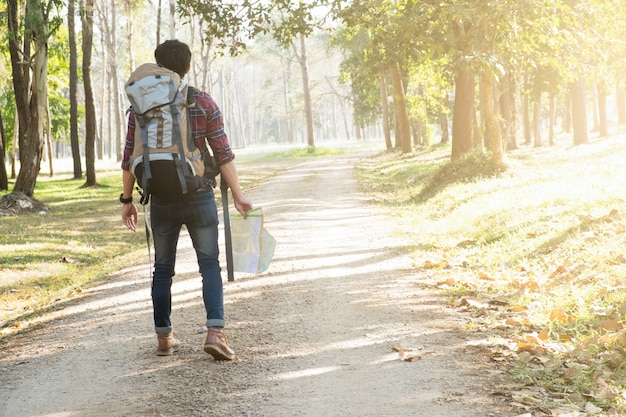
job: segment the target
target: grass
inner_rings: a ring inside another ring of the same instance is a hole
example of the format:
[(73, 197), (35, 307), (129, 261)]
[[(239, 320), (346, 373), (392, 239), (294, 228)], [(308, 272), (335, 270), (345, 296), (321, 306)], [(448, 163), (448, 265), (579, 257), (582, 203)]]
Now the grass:
[[(450, 148), (445, 146), (421, 149), (409, 155), (386, 151), (359, 163), (356, 173), (373, 206), (397, 218), (398, 231), (411, 248), (418, 284), (435, 288), (447, 297), (449, 307), (465, 313), (467, 336), (488, 346), (495, 362), (508, 365), (512, 401), (524, 401), (514, 393), (524, 392), (533, 398), (530, 409), (547, 413), (566, 406), (573, 412), (583, 412), (589, 404), (616, 413), (625, 413), (626, 371), (623, 358), (626, 354), (626, 212), (626, 137), (612, 137), (573, 147), (567, 137), (559, 139), (556, 146), (539, 148), (524, 147), (506, 154), (505, 166), (491, 166), (482, 154), (472, 154), (462, 160), (449, 162)], [(0, 218), (0, 322), (5, 322), (3, 332), (11, 333), (27, 326), (28, 317), (117, 270), (146, 259), (143, 233), (129, 234), (119, 222), (119, 169), (98, 172), (99, 188), (81, 189), (82, 181), (40, 178), (35, 195), (49, 207), (49, 213)], [(237, 163), (244, 189), (248, 189), (304, 158), (351, 150), (318, 147), (261, 152), (253, 150), (238, 153)]]
[[(612, 137), (576, 147), (570, 146), (569, 138), (562, 138), (554, 147), (536, 148), (524, 147), (506, 154), (504, 167), (494, 167), (479, 153), (455, 162), (449, 162), (449, 147), (423, 149), (408, 156), (388, 151), (360, 164), (357, 170), (365, 191), (379, 208), (395, 215), (406, 243), (415, 248), (413, 255), (416, 272), (431, 279), (424, 284), (440, 289), (448, 297), (450, 307), (465, 312), (472, 322), (465, 329), (472, 337), (485, 339), (491, 347), (494, 359), (508, 361), (517, 389), (536, 393), (536, 408), (546, 413), (566, 403), (582, 413), (588, 401), (605, 410), (625, 412), (626, 374), (623, 358), (626, 353), (626, 234), (626, 180), (626, 137)], [(576, 372), (572, 369), (584, 369), (590, 372)]]
[[(82, 291), (82, 287), (98, 281), (121, 269), (146, 261), (147, 254), (143, 222), (138, 227), (139, 233), (131, 233), (121, 225), (119, 198), (121, 187), (121, 174), (117, 163), (104, 164), (98, 168), (97, 177), (98, 187), (83, 188), (84, 179), (74, 180), (59, 160), (56, 176), (39, 175), (35, 191), (35, 198), (47, 207), (47, 213), (32, 212), (19, 215), (0, 217), (0, 338), (27, 329), (32, 318), (53, 307), (57, 302)], [(237, 163), (242, 189), (248, 190), (291, 165), (302, 161), (304, 157), (314, 157), (324, 153), (322, 150), (311, 153), (290, 149), (272, 152), (249, 149), (237, 152)], [(220, 194), (217, 188), (216, 197), (219, 203)]]

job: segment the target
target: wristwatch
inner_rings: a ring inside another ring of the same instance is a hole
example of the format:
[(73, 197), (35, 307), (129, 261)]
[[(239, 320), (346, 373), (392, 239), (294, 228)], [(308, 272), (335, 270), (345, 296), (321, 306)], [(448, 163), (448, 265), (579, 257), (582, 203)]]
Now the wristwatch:
[(125, 194), (121, 193), (119, 199), (120, 203), (125, 204), (131, 203), (133, 202), (133, 198), (132, 195), (128, 198), (124, 198), (123, 195)]

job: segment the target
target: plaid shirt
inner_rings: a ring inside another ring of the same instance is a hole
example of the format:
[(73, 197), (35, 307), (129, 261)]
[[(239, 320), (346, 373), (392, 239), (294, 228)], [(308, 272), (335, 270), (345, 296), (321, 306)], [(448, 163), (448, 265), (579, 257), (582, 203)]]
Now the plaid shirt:
[[(201, 150), (203, 154), (207, 152), (207, 142), (217, 160), (219, 165), (232, 161), (235, 157), (230, 147), (224, 128), (222, 113), (213, 99), (206, 93), (194, 88), (194, 99), (196, 106), (188, 108), (192, 129), (192, 135), (197, 147)], [(132, 108), (128, 111), (129, 115), (127, 132), (121, 168), (125, 170), (130, 170), (130, 158), (134, 152), (135, 130), (135, 119)]]

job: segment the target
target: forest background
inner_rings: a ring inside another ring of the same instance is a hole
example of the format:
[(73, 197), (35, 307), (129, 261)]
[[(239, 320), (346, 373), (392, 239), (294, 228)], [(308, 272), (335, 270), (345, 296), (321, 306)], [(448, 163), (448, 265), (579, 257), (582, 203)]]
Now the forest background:
[[(624, 66), (624, 3), (616, 0), (582, 1), (412, 1), (348, 2), (324, 0), (305, 2), (220, 2), (188, 0), (164, 2), (87, 0), (79, 2), (9, 0), (0, 9), (4, 42), (0, 109), (3, 157), (8, 154), (11, 178), (17, 176), (13, 190), (32, 197), (42, 158), (47, 154), (51, 165), (55, 157), (72, 155), (75, 178), (84, 175), (80, 158), (85, 157), (86, 186), (95, 185), (95, 159), (121, 159), (126, 101), (122, 86), (134, 66), (151, 59), (154, 46), (167, 38), (179, 37), (190, 44), (195, 55), (188, 81), (213, 94), (226, 115), (227, 127), (235, 147), (268, 143), (305, 143), (314, 148), (315, 140), (383, 137), (388, 149), (396, 147), (407, 153), (417, 146), (451, 142), (452, 160), (479, 148), (488, 150), (492, 166), (501, 165), (503, 152), (517, 147), (520, 133), (525, 144), (552, 143), (557, 119), (576, 145), (588, 141), (588, 113), (594, 118), (592, 128), (604, 136), (608, 134), (608, 111), (616, 115), (618, 124), (624, 123), (625, 109), (622, 77)], [(0, 189), (9, 189), (4, 163), (0, 165)], [(608, 97), (616, 99), (609, 109)]]
[[(83, 198), (95, 195), (98, 186), (115, 188), (115, 177), (96, 171), (98, 161), (119, 163), (123, 144), (125, 100), (123, 84), (133, 68), (151, 58), (155, 45), (170, 37), (188, 42), (195, 53), (189, 83), (211, 92), (223, 111), (232, 146), (240, 148), (283, 144), (304, 147), (310, 156), (320, 152), (319, 144), (379, 140), (390, 153), (361, 166), (363, 179), (383, 204), (420, 216), (415, 226), (416, 247), (428, 247), (418, 269), (438, 272), (436, 286), (449, 293), (451, 308), (462, 308), (479, 318), (467, 327), (497, 329), (505, 335), (492, 344), (494, 361), (522, 360), (515, 374), (522, 386), (543, 386), (516, 396), (518, 401), (532, 408), (546, 391), (582, 410), (598, 406), (608, 410), (623, 410), (626, 387), (622, 358), (626, 337), (623, 324), (625, 305), (621, 278), (625, 261), (620, 249), (625, 222), (619, 210), (620, 176), (605, 179), (621, 169), (622, 142), (608, 140), (587, 153), (582, 145), (617, 134), (626, 122), (624, 91), (626, 4), (620, 0), (437, 1), (307, 2), (270, 1), (264, 2), (83, 0), (79, 2), (9, 0), (0, 5), (0, 33), (7, 41), (0, 46), (0, 131), (2, 139), (0, 182), (6, 206), (14, 198), (42, 197), (51, 205), (69, 197), (40, 176), (43, 166), (47, 175), (55, 175), (55, 160), (71, 159), (73, 182), (62, 185), (82, 188)], [(15, 224), (3, 233), (8, 244), (20, 229), (41, 231), (46, 218), (27, 217), (31, 226)], [(580, 181), (569, 188), (547, 188), (568, 172)], [(458, 212), (461, 207), (477, 216), (473, 224)], [(4, 260), (11, 266), (25, 260), (13, 254)], [(454, 246), (440, 236), (454, 229)], [(471, 199), (466, 185), (481, 180)], [(20, 329), (19, 321), (7, 320), (3, 328)], [(558, 193), (538, 203), (527, 198)], [(546, 186), (541, 195), (528, 185)], [(515, 273), (500, 267), (514, 263)], [(556, 294), (557, 302), (542, 299)]]

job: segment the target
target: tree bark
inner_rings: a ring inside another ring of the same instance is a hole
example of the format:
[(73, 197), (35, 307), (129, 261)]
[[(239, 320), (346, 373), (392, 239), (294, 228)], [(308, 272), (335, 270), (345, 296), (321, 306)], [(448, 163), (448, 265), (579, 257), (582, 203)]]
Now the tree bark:
[(618, 85), (616, 88), (616, 102), (617, 110), (618, 124), (621, 125), (626, 124), (626, 100), (624, 90), (621, 84), (621, 80), (618, 80)]
[(460, 65), (457, 69), (455, 80), (455, 98), (453, 108), (452, 133), (452, 146), (451, 157), (454, 161), (472, 150), (474, 146), (473, 135), (473, 124), (475, 109), (474, 101), (475, 95), (475, 83), (473, 74), (465, 65)]
[(295, 47), (293, 47), (301, 67), (305, 113), (306, 121), (307, 143), (309, 147), (315, 147), (313, 123), (313, 116), (309, 78), (308, 68), (305, 39), (305, 37), (302, 33), (300, 36), (300, 52), (298, 53)]
[[(21, 62), (21, 56), (17, 62), (12, 60), (13, 65), (22, 68), (23, 73), (19, 74), (19, 91), (15, 91), (16, 105), (28, 101), (26, 113), (27, 117), (23, 120), (24, 124), (20, 123), (20, 129), (24, 128), (24, 135), (20, 135), (19, 153), (20, 167), (16, 180), (13, 191), (22, 193), (29, 197), (33, 196), (43, 152), (43, 116), (47, 99), (47, 62), (48, 54), (46, 41), (49, 35), (48, 30), (47, 18), (44, 14), (44, 6), (40, 0), (32, 0), (27, 3), (26, 13), (29, 17), (27, 21), (32, 22), (25, 27), (23, 56), (27, 59), (30, 55), (30, 40), (34, 40), (35, 52), (32, 59), (32, 80), (30, 98), (27, 90), (20, 90), (29, 84), (23, 82), (26, 77), (24, 72), (28, 73), (28, 66)], [(22, 96), (18, 103), (18, 95)], [(12, 5), (8, 5), (9, 10)]]
[(532, 122), (534, 142), (535, 147), (542, 147), (541, 124), (541, 101), (542, 95), (540, 91), (536, 91), (533, 102), (533, 115)]
[(6, 139), (4, 125), (2, 116), (0, 113), (0, 190), (8, 190), (8, 178), (6, 169), (5, 156), (7, 140)]
[(95, 158), (96, 117), (92, 85), (91, 80), (91, 61), (93, 41), (93, 0), (83, 0), (82, 15), (83, 39), (82, 43), (83, 57), (83, 79), (85, 94), (85, 149), (86, 171), (86, 181), (84, 185), (88, 187), (96, 185)]
[(45, 110), (46, 118), (46, 132), (45, 136), (46, 140), (45, 141), (47, 149), (48, 160), (49, 168), (49, 176), (52, 177), (54, 176), (53, 162), (52, 145), (52, 139), (51, 118), (49, 105), (49, 101), (47, 101)]
[(82, 178), (82, 170), (81, 159), (78, 135), (78, 113), (77, 90), (78, 79), (77, 60), (77, 50), (75, 28), (75, 10), (74, 1), (68, 1), (68, 31), (70, 55), (69, 93), (70, 107), (70, 144), (72, 153), (73, 165), (73, 178), (78, 179)]
[(517, 125), (516, 121), (515, 92), (512, 72), (507, 71), (500, 86), (500, 93), (501, 93), (499, 102), (503, 125), (502, 138), (504, 145), (507, 150), (517, 149), (516, 134), (516, 129)]
[(398, 136), (402, 153), (410, 153), (412, 149), (410, 127), (406, 103), (404, 86), (402, 80), (402, 75), (399, 64), (395, 63), (391, 69), (391, 73), (393, 89), (394, 107), (398, 131)]
[(503, 164), (503, 152), (501, 132), (495, 108), (494, 89), (495, 75), (490, 67), (485, 66), (481, 73), (482, 82), (480, 94), (481, 96), (482, 107), (484, 111), (483, 119), (485, 130), (485, 139), (488, 143), (491, 151), (491, 159), (494, 164), (499, 165)]
[(598, 116), (599, 137), (604, 137), (608, 136), (608, 127), (607, 104), (607, 90), (606, 85), (602, 82), (598, 82), (597, 85)]
[(385, 76), (384, 72), (381, 72), (380, 77), (380, 95), (382, 114), (382, 120), (384, 137), (387, 150), (391, 150), (393, 147), (391, 140), (391, 133), (389, 120), (389, 116), (388, 95), (386, 85)]
[(573, 145), (578, 145), (583, 144), (588, 142), (587, 119), (585, 99), (586, 99), (585, 84), (585, 79), (579, 79), (572, 83), (570, 87), (571, 94), (572, 112)]

